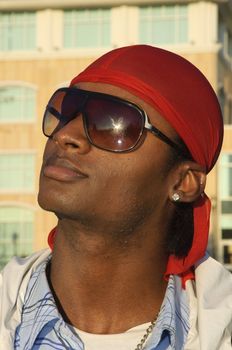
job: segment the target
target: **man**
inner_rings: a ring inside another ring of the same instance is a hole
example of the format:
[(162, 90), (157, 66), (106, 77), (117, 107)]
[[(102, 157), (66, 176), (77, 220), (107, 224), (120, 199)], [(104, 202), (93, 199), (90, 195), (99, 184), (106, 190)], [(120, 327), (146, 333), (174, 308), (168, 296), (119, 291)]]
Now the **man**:
[(15, 258), (6, 267), (2, 273), (0, 285), (0, 342), (2, 349), (72, 349), (101, 350), (146, 349), (231, 350), (232, 314), (232, 276), (221, 265), (206, 255), (210, 208), (210, 201), (204, 193), (206, 175), (213, 167), (221, 149), (223, 130), (220, 108), (213, 90), (203, 75), (189, 62), (173, 53), (146, 45), (136, 45), (114, 50), (101, 57), (71, 81), (70, 87), (60, 89), (53, 94), (46, 108), (43, 123), (43, 132), (48, 137), (40, 178), (39, 203), (42, 208), (55, 213), (58, 219), (57, 227), (49, 234), (50, 249), (37, 253), (24, 260)]

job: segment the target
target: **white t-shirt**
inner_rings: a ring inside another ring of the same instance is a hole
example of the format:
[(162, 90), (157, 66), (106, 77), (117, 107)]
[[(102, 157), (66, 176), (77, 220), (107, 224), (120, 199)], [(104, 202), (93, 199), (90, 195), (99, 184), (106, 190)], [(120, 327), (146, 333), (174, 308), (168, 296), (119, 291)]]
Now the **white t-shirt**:
[[(134, 327), (123, 333), (115, 334), (93, 334), (82, 331), (74, 327), (75, 332), (76, 332), (83, 342), (85, 346), (85, 350), (134, 350), (141, 340), (150, 324), (151, 323), (147, 323)], [(147, 340), (148, 341), (149, 337)]]

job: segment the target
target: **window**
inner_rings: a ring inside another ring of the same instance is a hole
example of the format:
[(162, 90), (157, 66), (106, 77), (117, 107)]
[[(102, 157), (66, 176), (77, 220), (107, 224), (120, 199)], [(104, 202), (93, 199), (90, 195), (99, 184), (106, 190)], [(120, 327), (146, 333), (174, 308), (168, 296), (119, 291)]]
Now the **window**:
[(225, 153), (221, 155), (220, 161), (219, 184), (219, 197), (220, 219), (221, 243), (220, 245), (222, 250), (221, 255), (224, 263), (232, 264), (232, 153)]
[(222, 86), (220, 89), (219, 87), (218, 96), (219, 101), (223, 116), (224, 124), (227, 125), (231, 125), (232, 123), (232, 96), (228, 95), (225, 91), (224, 87)]
[(35, 16), (35, 12), (5, 12), (7, 13), (2, 12), (0, 15), (0, 51), (27, 50), (31, 50), (35, 49), (36, 45), (36, 31)]
[(229, 96), (227, 96), (226, 101), (224, 108), (224, 124), (231, 125), (232, 125), (232, 98)]
[(148, 6), (140, 7), (139, 12), (139, 39), (141, 43), (145, 43), (164, 44), (169, 44), (184, 43), (188, 41), (188, 5), (161, 5), (159, 6)]
[(226, 29), (225, 27), (225, 23), (222, 19), (220, 15), (219, 16), (218, 31), (218, 40), (220, 43), (224, 43), (224, 37)]
[(0, 207), (0, 268), (9, 261), (10, 258), (15, 255), (20, 256), (24, 256), (28, 255), (32, 253), (33, 232), (34, 222), (34, 211), (20, 207), (13, 207)]
[(232, 32), (227, 28), (225, 23), (221, 17), (219, 15), (219, 24), (218, 39), (219, 41), (222, 45), (222, 50), (224, 57), (230, 60), (231, 60), (232, 56)]
[(227, 58), (231, 58), (232, 56), (232, 35), (229, 31), (229, 30), (226, 29), (224, 33), (223, 44), (223, 50), (224, 54)]
[(110, 24), (110, 9), (81, 9), (77, 10), (70, 10), (64, 11), (64, 48), (76, 48), (101, 47), (110, 46), (111, 31)]
[(0, 191), (11, 192), (17, 192), (26, 191), (31, 192), (34, 190), (35, 180), (35, 155), (31, 154), (18, 154), (0, 154)]
[(226, 119), (229, 121), (224, 123), (231, 124), (232, 124), (232, 97), (229, 97), (228, 99), (228, 103), (227, 112), (228, 118)]
[(218, 93), (218, 98), (220, 105), (223, 116), (224, 117), (225, 108), (226, 102), (226, 96), (225, 91), (223, 86), (219, 88)]
[(0, 122), (8, 123), (13, 122), (18, 122), (33, 121), (35, 117), (36, 93), (34, 89), (28, 87), (18, 86), (0, 86)]
[(230, 245), (226, 245), (225, 244), (223, 253), (224, 263), (227, 264), (231, 264), (232, 266), (232, 244)]
[[(221, 167), (220, 176), (220, 180), (219, 184), (220, 188), (220, 196), (222, 204), (222, 214), (231, 214), (232, 216), (232, 154), (226, 153), (227, 154), (223, 153), (220, 160)], [(231, 228), (232, 226), (232, 220), (231, 222)]]

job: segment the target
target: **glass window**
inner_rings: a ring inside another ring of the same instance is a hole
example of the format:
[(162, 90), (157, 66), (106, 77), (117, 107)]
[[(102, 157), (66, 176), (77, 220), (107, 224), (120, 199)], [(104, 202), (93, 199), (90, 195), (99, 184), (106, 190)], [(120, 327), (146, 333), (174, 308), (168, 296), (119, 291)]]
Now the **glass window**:
[(224, 200), (222, 202), (222, 212), (223, 214), (232, 213), (232, 201), (228, 201)]
[(139, 12), (139, 39), (141, 43), (167, 44), (184, 43), (188, 41), (188, 5), (161, 5), (159, 6), (146, 6), (140, 7)]
[(228, 38), (227, 39), (228, 45), (227, 43), (228, 47), (228, 54), (231, 58), (232, 56), (232, 35), (229, 31), (228, 34)]
[(218, 97), (219, 101), (223, 116), (224, 124), (229, 125), (231, 125), (232, 123), (232, 99), (230, 95), (225, 91), (224, 87), (221, 87), (218, 92)]
[(231, 165), (232, 167), (232, 154), (228, 154), (230, 153), (226, 154), (222, 154), (221, 157), (221, 161), (222, 165), (227, 166)]
[(224, 263), (228, 264), (232, 264), (232, 245), (226, 245), (225, 247), (224, 245), (223, 251)]
[(230, 211), (225, 212), (227, 213), (222, 213), (221, 219), (221, 223), (222, 237), (224, 239), (232, 239), (232, 228), (231, 219), (231, 215), (222, 215), (225, 214), (232, 214), (231, 207), (230, 206)]
[(8, 123), (13, 122), (20, 122), (31, 121), (35, 119), (36, 97), (36, 91), (32, 88), (21, 86), (0, 86), (0, 122)]
[(218, 40), (219, 42), (224, 43), (224, 39), (225, 31), (226, 31), (225, 24), (220, 15), (219, 16), (218, 31)]
[(232, 241), (232, 228), (222, 228), (222, 238), (225, 239), (231, 239)]
[(35, 12), (2, 12), (0, 15), (0, 51), (27, 50), (31, 50), (35, 49), (36, 45), (36, 18)]
[(224, 89), (224, 87), (221, 87), (218, 92), (218, 97), (221, 109), (223, 115), (223, 119), (225, 116), (225, 112), (224, 114), (225, 110), (226, 102), (226, 97)]
[[(220, 194), (223, 200), (230, 198), (231, 196), (232, 198), (232, 164), (230, 163), (226, 163), (222, 166), (221, 170), (220, 183)], [(224, 154), (223, 159), (225, 156)]]
[(67, 10), (64, 11), (64, 48), (76, 48), (101, 47), (110, 46), (111, 31), (110, 14), (110, 9), (103, 9), (100, 8), (96, 9), (89, 9)]
[(223, 261), (223, 263), (232, 264), (232, 249), (231, 251), (232, 245), (232, 153), (222, 153), (220, 157), (219, 164), (219, 194), (218, 198), (219, 202), (219, 212), (220, 218), (219, 216), (220, 230), (220, 242), (219, 246), (221, 250), (221, 254)]
[(9, 261), (11, 257), (15, 255), (20, 256), (26, 256), (32, 253), (33, 234), (34, 224), (34, 212), (31, 210), (19, 207), (0, 207), (0, 268)]
[(219, 26), (218, 35), (218, 40), (222, 45), (222, 51), (224, 56), (228, 59), (232, 58), (232, 33), (229, 29), (225, 23), (225, 22), (221, 16), (219, 14), (219, 23), (218, 28)]
[(0, 154), (0, 190), (12, 192), (16, 191), (16, 192), (28, 190), (26, 191), (33, 191), (35, 184), (35, 155), (31, 154)]
[(232, 124), (232, 100), (231, 96), (228, 100), (228, 113), (227, 124)]

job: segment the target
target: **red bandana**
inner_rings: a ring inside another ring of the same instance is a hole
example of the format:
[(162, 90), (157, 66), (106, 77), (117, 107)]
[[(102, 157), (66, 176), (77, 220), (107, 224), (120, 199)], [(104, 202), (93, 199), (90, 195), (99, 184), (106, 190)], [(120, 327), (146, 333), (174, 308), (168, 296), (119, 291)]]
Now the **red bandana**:
[[(172, 126), (183, 140), (195, 161), (206, 168), (207, 173), (211, 170), (217, 160), (221, 147), (223, 136), (223, 122), (220, 107), (216, 96), (210, 84), (201, 72), (192, 64), (180, 56), (165, 50), (145, 45), (135, 45), (113, 50), (98, 59), (71, 81), (71, 86), (80, 82), (99, 82), (106, 83), (120, 87), (139, 97), (154, 107)], [(210, 202), (206, 194), (193, 204), (194, 212), (194, 235), (192, 247), (187, 257), (180, 259), (172, 255), (169, 258), (166, 274), (181, 274), (184, 279), (193, 278), (192, 267), (197, 261), (205, 255), (208, 239), (210, 211)]]

